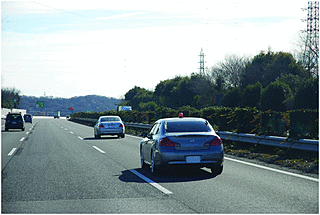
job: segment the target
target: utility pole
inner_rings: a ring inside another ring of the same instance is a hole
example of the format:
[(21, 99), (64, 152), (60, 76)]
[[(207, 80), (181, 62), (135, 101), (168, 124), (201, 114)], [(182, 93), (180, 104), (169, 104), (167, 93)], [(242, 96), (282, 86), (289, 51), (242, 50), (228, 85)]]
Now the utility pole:
[(200, 69), (199, 67), (200, 73), (200, 75), (204, 75), (204, 67), (205, 69), (204, 65), (205, 61), (204, 60), (204, 56), (205, 56), (203, 52), (203, 48), (201, 48), (201, 51), (199, 57), (200, 55), (200, 63), (199, 61), (200, 65)]
[(319, 50), (319, 1), (309, 1), (307, 11), (308, 9), (308, 15), (307, 19), (302, 21), (307, 21), (307, 30), (303, 31), (307, 33), (306, 36), (305, 48), (303, 58), (303, 62), (305, 65), (306, 69), (309, 74), (313, 76), (317, 76), (319, 67), (318, 68)]

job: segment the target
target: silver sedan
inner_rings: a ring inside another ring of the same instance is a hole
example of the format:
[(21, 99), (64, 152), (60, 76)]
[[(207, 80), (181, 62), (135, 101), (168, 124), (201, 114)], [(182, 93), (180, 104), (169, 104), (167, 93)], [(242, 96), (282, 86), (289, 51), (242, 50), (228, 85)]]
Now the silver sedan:
[(200, 167), (206, 167), (210, 168), (212, 173), (217, 175), (222, 173), (224, 156), (222, 140), (220, 138), (215, 132), (210, 124), (207, 120), (200, 118), (195, 118), (187, 117), (185, 118), (172, 118), (160, 119), (154, 123), (149, 133), (142, 141), (140, 145), (140, 156), (142, 169), (143, 168), (151, 166), (151, 172), (156, 173), (165, 166), (176, 165), (196, 165)]
[(101, 138), (101, 135), (118, 135), (118, 137), (124, 138), (125, 136), (125, 127), (120, 117), (116, 116), (100, 116), (98, 120), (94, 127), (94, 134), (95, 138)]

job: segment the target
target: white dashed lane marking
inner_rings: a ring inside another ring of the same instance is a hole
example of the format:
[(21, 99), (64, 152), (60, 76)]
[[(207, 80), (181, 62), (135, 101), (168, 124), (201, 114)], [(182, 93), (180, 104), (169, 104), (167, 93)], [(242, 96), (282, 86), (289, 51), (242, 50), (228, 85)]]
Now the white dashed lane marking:
[(105, 152), (96, 146), (91, 146), (100, 152), (102, 153), (106, 153)]
[(8, 156), (12, 156), (17, 149), (18, 148), (14, 148), (9, 152)]

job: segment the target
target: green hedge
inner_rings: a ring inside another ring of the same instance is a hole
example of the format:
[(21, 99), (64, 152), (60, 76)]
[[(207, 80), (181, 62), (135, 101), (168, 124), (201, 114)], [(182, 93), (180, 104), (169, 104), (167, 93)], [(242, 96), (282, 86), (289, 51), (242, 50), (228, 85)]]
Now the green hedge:
[(260, 129), (260, 133), (264, 135), (273, 136), (288, 136), (288, 131), (290, 128), (289, 112), (284, 112), (268, 111), (264, 111), (266, 112), (261, 112)]
[(252, 133), (261, 135), (276, 136), (282, 136), (297, 139), (301, 139), (305, 138), (310, 139), (319, 139), (319, 125), (318, 110), (297, 110), (284, 112), (266, 111), (260, 111), (255, 108), (238, 108), (218, 107), (216, 106), (203, 108), (200, 110), (186, 106), (177, 110), (169, 108), (159, 108), (155, 111), (146, 111), (140, 112), (135, 110), (133, 111), (123, 111), (117, 112), (113, 110), (104, 112), (93, 113), (78, 112), (70, 115), (74, 117), (96, 119), (104, 115), (119, 115), (124, 122), (144, 123), (151, 124), (160, 118), (177, 117), (179, 112), (183, 112), (185, 117), (199, 117), (207, 119), (212, 124), (216, 130), (223, 131), (228, 131), (240, 133)]
[(289, 135), (291, 138), (298, 139), (308, 138), (309, 139), (318, 139), (319, 137), (319, 115), (318, 110), (293, 110), (295, 111), (290, 111), (290, 131)]

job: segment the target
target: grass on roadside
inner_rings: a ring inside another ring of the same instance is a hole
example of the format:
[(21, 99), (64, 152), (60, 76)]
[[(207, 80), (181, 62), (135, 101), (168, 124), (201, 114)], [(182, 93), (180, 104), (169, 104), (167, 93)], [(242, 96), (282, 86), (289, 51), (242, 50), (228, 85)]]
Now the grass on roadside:
[(318, 153), (314, 152), (310, 152), (290, 149), (277, 148), (269, 146), (258, 145), (254, 145), (246, 143), (242, 143), (238, 142), (237, 143), (229, 141), (224, 141), (225, 153), (231, 155), (239, 157), (244, 157), (249, 159), (253, 159), (265, 162), (271, 164), (275, 164), (281, 166), (299, 170), (308, 173), (312, 173), (319, 174), (319, 164)]

